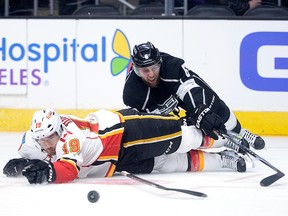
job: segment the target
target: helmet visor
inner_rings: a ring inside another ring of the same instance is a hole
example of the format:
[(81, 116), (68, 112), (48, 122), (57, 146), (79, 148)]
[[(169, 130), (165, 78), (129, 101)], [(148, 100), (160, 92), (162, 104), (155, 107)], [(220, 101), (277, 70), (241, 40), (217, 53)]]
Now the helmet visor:
[(134, 66), (134, 69), (137, 75), (139, 75), (141, 77), (145, 77), (151, 72), (155, 73), (153, 74), (157, 74), (159, 73), (161, 64), (157, 63), (150, 66), (146, 67), (140, 67)]

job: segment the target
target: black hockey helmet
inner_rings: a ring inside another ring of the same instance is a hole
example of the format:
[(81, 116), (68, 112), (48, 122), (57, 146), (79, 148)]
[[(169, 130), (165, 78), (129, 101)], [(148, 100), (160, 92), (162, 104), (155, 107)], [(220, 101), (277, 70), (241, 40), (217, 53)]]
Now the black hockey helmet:
[(161, 59), (160, 53), (158, 49), (154, 47), (154, 45), (148, 41), (147, 43), (143, 43), (139, 45), (135, 45), (133, 49), (132, 59), (134, 66), (140, 68), (144, 67), (148, 67), (154, 64), (163, 62), (162, 61), (162, 57)]

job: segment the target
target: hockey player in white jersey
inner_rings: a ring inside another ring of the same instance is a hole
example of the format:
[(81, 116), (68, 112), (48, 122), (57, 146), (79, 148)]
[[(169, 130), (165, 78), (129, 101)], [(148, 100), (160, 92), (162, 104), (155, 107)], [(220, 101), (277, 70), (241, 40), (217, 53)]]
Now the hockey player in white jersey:
[(31, 125), (31, 129), (24, 134), (21, 145), (18, 150), (21, 158), (10, 159), (2, 171), (8, 177), (22, 175), (26, 177), (30, 184), (53, 183), (61, 183), (70, 182), (77, 178), (83, 178), (88, 176), (103, 177), (111, 177), (115, 172), (126, 171), (132, 173), (170, 172), (203, 171), (219, 171), (227, 168), (240, 172), (246, 172), (246, 164), (244, 159), (232, 150), (224, 150), (217, 153), (206, 152), (202, 149), (232, 146), (227, 139), (214, 140), (208, 136), (204, 136), (200, 130), (190, 125), (184, 125), (182, 120), (172, 115), (161, 115), (141, 113), (133, 109), (125, 109), (114, 112), (106, 110), (100, 110), (89, 114), (83, 119), (68, 115), (59, 115), (54, 109), (43, 109), (34, 113)]

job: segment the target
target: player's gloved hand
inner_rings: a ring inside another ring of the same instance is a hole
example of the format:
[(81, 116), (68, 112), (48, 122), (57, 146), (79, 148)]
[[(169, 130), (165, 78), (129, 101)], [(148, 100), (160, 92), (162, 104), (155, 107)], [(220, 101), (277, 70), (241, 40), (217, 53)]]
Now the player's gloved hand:
[(20, 158), (16, 158), (8, 161), (8, 163), (4, 166), (3, 170), (3, 174), (4, 174), (8, 177), (15, 177), (19, 176), (22, 172), (22, 171), (25, 166), (29, 161), (28, 159)]
[(33, 159), (25, 166), (21, 174), (27, 178), (29, 183), (32, 184), (50, 183), (54, 182), (56, 178), (56, 174), (53, 163), (49, 162), (50, 161), (43, 160)]
[(212, 112), (207, 106), (203, 105), (199, 106), (198, 106), (195, 111), (192, 120), (193, 124), (197, 127), (195, 128), (201, 129), (204, 133), (206, 135), (216, 140), (218, 140), (218, 136), (217, 132), (224, 133), (228, 132), (227, 131), (225, 126), (222, 120), (217, 114)]

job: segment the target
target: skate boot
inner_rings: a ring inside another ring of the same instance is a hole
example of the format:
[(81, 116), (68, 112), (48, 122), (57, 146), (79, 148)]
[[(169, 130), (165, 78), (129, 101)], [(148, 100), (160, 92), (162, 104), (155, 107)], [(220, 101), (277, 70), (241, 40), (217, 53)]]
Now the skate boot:
[(240, 132), (241, 137), (243, 137), (249, 144), (249, 145), (253, 147), (254, 149), (259, 150), (263, 149), (265, 146), (265, 141), (259, 136), (252, 133), (246, 129), (242, 129), (241, 134)]
[[(226, 144), (225, 142), (224, 146), (237, 152), (243, 154), (247, 153), (243, 151), (239, 146), (229, 139), (226, 139)], [(241, 139), (238, 139), (234, 141), (238, 141), (236, 142), (240, 144), (238, 145), (243, 145), (247, 147), (248, 149), (249, 147), (249, 143), (245, 140)]]
[(233, 171), (241, 172), (245, 172), (246, 170), (246, 164), (245, 160), (241, 157), (235, 152), (230, 150), (225, 150), (219, 153), (221, 157), (222, 161), (222, 168), (229, 168), (235, 170)]

